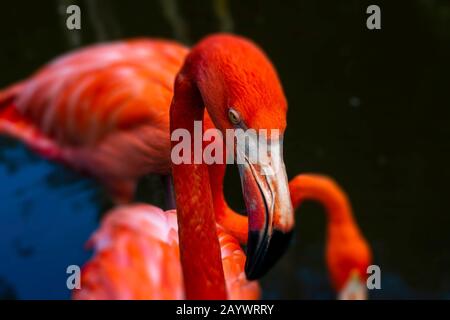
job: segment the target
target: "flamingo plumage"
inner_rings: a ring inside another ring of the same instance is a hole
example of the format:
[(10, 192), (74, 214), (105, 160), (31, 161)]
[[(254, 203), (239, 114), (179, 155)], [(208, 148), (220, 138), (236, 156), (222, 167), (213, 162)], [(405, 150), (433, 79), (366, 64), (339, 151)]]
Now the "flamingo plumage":
[(180, 44), (166, 40), (136, 39), (106, 44), (94, 45), (62, 56), (49, 63), (29, 78), (0, 92), (0, 131), (19, 139), (44, 157), (62, 162), (77, 170), (87, 173), (99, 179), (108, 189), (117, 202), (129, 202), (133, 197), (137, 180), (147, 173), (170, 174), (169, 106), (173, 95), (173, 81), (189, 50)]
[[(164, 211), (154, 206), (143, 204), (132, 204), (118, 207), (107, 214), (100, 227), (93, 235), (87, 244), (94, 249), (94, 256), (82, 267), (81, 288), (73, 290), (73, 298), (81, 300), (89, 299), (98, 300), (128, 300), (153, 299), (164, 300), (185, 299), (182, 271), (180, 261), (177, 218), (175, 210)], [(248, 299), (258, 299), (260, 295), (260, 287), (256, 281), (248, 281), (245, 276), (244, 268), (245, 262), (245, 255), (238, 242), (223, 230), (218, 227), (217, 234), (219, 242), (228, 298), (233, 300)]]

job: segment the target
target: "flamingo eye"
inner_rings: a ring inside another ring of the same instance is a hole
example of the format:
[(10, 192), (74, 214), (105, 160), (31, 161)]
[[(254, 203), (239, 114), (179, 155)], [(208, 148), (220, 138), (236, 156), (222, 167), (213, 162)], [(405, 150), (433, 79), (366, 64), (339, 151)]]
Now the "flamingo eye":
[(240, 116), (238, 112), (237, 111), (233, 109), (229, 109), (228, 114), (229, 119), (232, 124), (237, 125), (241, 122)]

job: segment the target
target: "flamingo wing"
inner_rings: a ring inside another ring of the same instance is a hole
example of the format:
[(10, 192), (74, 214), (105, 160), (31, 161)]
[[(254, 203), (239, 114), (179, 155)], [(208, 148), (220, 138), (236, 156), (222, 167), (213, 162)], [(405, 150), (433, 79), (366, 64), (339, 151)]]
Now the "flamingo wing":
[(81, 289), (74, 291), (74, 299), (180, 299), (184, 298), (181, 265), (179, 261), (178, 239), (176, 217), (173, 212), (165, 212), (155, 206), (143, 205), (121, 206), (106, 216), (99, 230), (95, 232), (87, 245), (93, 247), (95, 253), (94, 258), (83, 267)]
[(252, 300), (259, 299), (261, 294), (258, 282), (254, 281), (248, 281), (246, 277), (244, 269), (246, 260), (245, 254), (239, 244), (238, 240), (218, 227), (218, 234), (221, 251), (222, 261), (228, 297), (231, 300)]
[[(75, 290), (73, 295), (74, 299), (185, 299), (183, 284), (183, 278), (179, 254), (178, 231), (176, 211), (172, 210), (165, 212), (153, 206), (144, 204), (136, 204), (120, 207), (109, 213), (103, 222), (99, 230), (95, 232), (88, 244), (94, 248), (94, 256), (83, 268), (82, 272), (81, 289)], [(234, 299), (254, 299), (259, 297), (260, 292), (258, 283), (247, 281), (244, 274), (245, 256), (236, 239), (219, 229), (218, 233), (222, 254), (222, 258), (229, 298)]]

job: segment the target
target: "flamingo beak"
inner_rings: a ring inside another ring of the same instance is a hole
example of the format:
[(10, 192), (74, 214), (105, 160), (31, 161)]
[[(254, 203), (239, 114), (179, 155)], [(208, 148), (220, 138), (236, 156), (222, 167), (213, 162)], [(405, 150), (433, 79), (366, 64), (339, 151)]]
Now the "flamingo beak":
[(360, 275), (358, 271), (352, 271), (349, 278), (343, 288), (339, 291), (338, 296), (338, 300), (367, 300), (368, 294), (368, 290), (366, 284)]
[(288, 187), (288, 181), (282, 155), (282, 138), (271, 141), (270, 146), (265, 153), (266, 157), (259, 157), (257, 161), (251, 161), (248, 156), (256, 147), (256, 141), (251, 137), (245, 149), (240, 151), (244, 161), (238, 163), (245, 203), (249, 220), (249, 231), (247, 247), (247, 258), (245, 268), (246, 275), (249, 280), (258, 279), (271, 269), (278, 260), (284, 253), (289, 245), (294, 225), (294, 215)]

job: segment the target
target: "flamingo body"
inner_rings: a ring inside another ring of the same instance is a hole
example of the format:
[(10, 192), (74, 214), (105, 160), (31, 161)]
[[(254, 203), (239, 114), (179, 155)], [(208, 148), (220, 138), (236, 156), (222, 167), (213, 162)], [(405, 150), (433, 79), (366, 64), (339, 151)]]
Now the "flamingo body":
[[(117, 208), (108, 214), (102, 224), (89, 241), (89, 246), (93, 247), (95, 253), (93, 258), (83, 267), (82, 274), (81, 289), (74, 291), (73, 298), (78, 299), (185, 299), (182, 270), (180, 260), (176, 211), (172, 210), (165, 212), (154, 206), (142, 204), (135, 204)], [(261, 293), (257, 282), (246, 280), (244, 271), (245, 255), (236, 240), (218, 227), (217, 235), (219, 240), (228, 298), (233, 299), (257, 299)]]
[(169, 174), (170, 168), (169, 110), (173, 92), (174, 79), (188, 52), (187, 48), (171, 41), (138, 39), (134, 40), (92, 46), (63, 56), (49, 63), (28, 79), (0, 92), (0, 131), (22, 140), (34, 150), (48, 158), (61, 161), (78, 170), (86, 172), (100, 179), (109, 189), (114, 197), (119, 201), (129, 201), (132, 197), (137, 179), (146, 173)]

